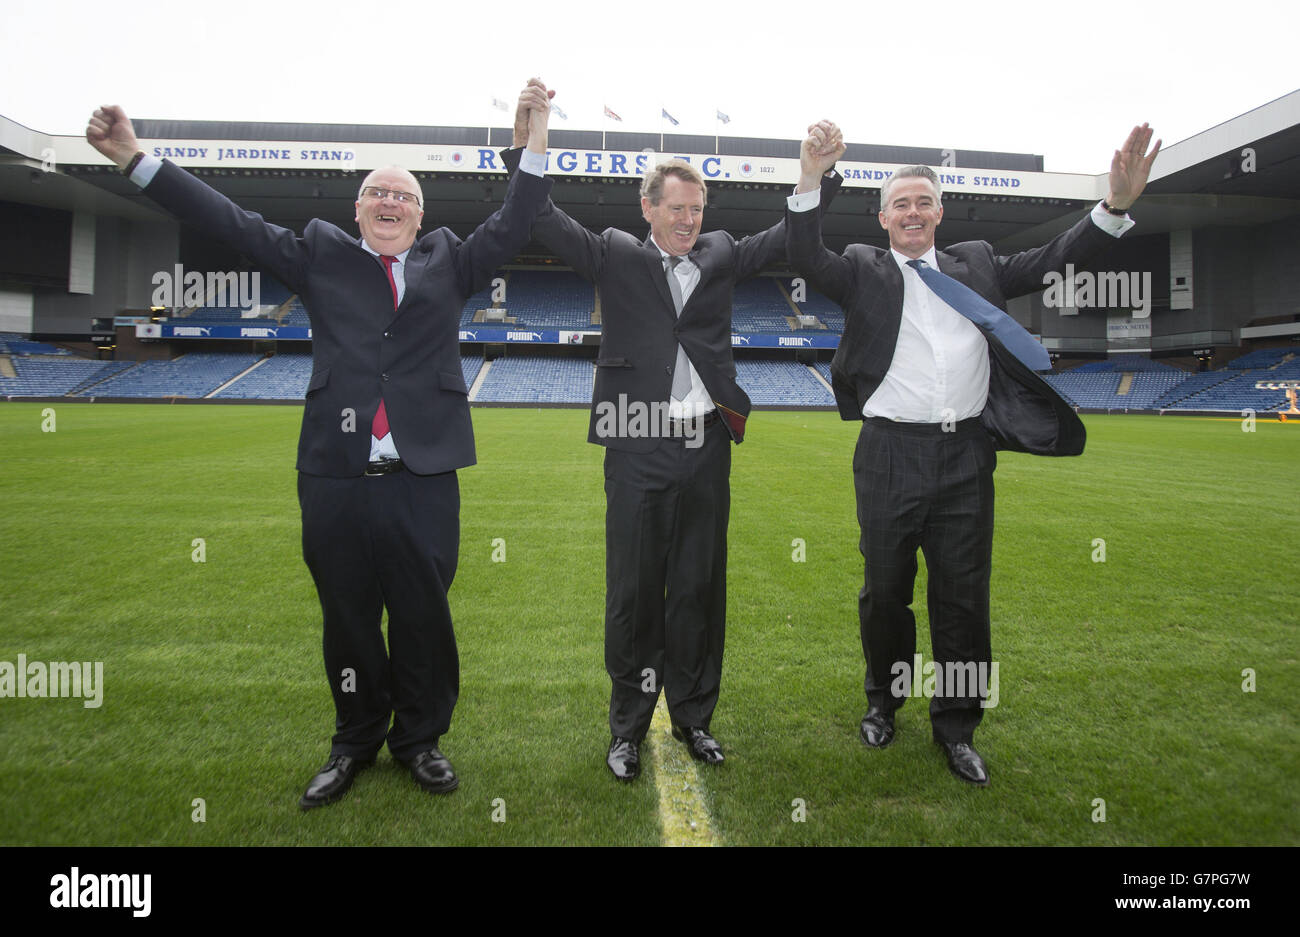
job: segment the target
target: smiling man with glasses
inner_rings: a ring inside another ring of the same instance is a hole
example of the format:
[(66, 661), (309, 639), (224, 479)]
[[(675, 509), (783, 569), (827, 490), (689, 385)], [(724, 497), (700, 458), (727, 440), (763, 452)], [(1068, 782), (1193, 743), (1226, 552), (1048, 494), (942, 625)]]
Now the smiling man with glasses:
[[(534, 217), (547, 200), (550, 184), (544, 177), (548, 111), (545, 91), (529, 85), (520, 96), (533, 112), (530, 148), (499, 209), (464, 241), (444, 227), (417, 238), (423, 217), (421, 189), (412, 174), (398, 166), (376, 169), (362, 182), (354, 208), (361, 238), (316, 218), (299, 235), (243, 210), (182, 168), (142, 153), (130, 122), (119, 106), (96, 109), (87, 126), (87, 140), (171, 214), (269, 270), (301, 298), (312, 323), (313, 372), (308, 385), (297, 461), (304, 553), (322, 605), (324, 659), (337, 713), (329, 760), (311, 780), (299, 804), (304, 810), (339, 800), (385, 744), (425, 791), (447, 793), (460, 782), (438, 745), (448, 729), (459, 690), (459, 661), (446, 594), (456, 572), (459, 538), (459, 492), (456, 471), (476, 462), (468, 398), (460, 363), (459, 319), (466, 298), (488, 285), (495, 270), (526, 244)], [(388, 609), (387, 646), (380, 620)]]

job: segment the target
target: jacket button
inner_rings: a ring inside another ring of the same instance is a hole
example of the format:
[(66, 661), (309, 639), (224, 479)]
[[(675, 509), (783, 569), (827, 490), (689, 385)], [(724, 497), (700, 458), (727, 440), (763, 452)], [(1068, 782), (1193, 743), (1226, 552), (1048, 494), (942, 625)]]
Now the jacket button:
[(387, 373), (383, 373), (382, 375), (381, 373), (381, 380), (385, 382), (389, 382), (389, 376)]
[(386, 331), (382, 334), (384, 338), (391, 338), (391, 333), (390, 331)]
[(665, 369), (665, 373), (667, 374), (671, 374), (672, 372), (672, 367), (670, 366), (666, 366)]

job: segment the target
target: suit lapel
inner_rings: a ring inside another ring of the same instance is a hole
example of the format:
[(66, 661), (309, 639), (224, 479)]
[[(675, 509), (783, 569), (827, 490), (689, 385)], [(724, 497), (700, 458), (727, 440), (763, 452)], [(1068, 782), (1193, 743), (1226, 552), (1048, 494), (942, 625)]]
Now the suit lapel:
[(689, 299), (685, 302), (682, 313), (683, 319), (693, 311), (693, 301), (704, 293), (704, 287), (709, 278), (713, 274), (715, 253), (704, 239), (700, 238), (691, 252), (687, 255), (687, 259), (699, 269), (699, 279)]
[(875, 315), (868, 315), (869, 324), (878, 316), (883, 325), (878, 331), (873, 327), (872, 356), (879, 363), (871, 369), (878, 374), (876, 383), (883, 379), (893, 358), (901, 325), (904, 299), (903, 277), (891, 252), (886, 250), (876, 258), (877, 280), (885, 286), (874, 303)]
[(667, 274), (661, 252), (649, 235), (644, 243), (644, 254), (648, 272), (662, 301), (664, 309), (672, 320), (676, 320), (677, 314), (669, 286), (666, 278)]
[(429, 268), (430, 264), (431, 251), (421, 249), (418, 240), (408, 252), (404, 266), (404, 286), (402, 300), (396, 309), (393, 317), (394, 321), (412, 307), (413, 297), (418, 296), (421, 283)]
[(937, 250), (936, 255), (940, 271), (965, 285), (970, 286), (967, 264), (959, 258)]
[(903, 279), (891, 252), (887, 250), (877, 256), (875, 262), (878, 280), (886, 286), (878, 301), (887, 310), (894, 320), (893, 330), (896, 338), (897, 324), (901, 322), (903, 302)]
[[(390, 315), (385, 316), (384, 321), (389, 326), (410, 307), (411, 298), (415, 293), (428, 267), (429, 253), (420, 249), (417, 240), (408, 251), (403, 272), (404, 283), (401, 302)], [(359, 251), (378, 269), (380, 279), (385, 288), (385, 295), (391, 300), (393, 287), (389, 284), (384, 262), (364, 246), (362, 238), (358, 238), (353, 242)]]

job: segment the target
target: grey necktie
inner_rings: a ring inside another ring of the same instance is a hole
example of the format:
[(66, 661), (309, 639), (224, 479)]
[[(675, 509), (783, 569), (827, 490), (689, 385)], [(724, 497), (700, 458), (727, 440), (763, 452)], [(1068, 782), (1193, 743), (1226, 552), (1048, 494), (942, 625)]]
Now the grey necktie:
[[(691, 389), (690, 368), (689, 360), (682, 346), (678, 345), (671, 395), (673, 399), (680, 401), (688, 395)], [(685, 258), (678, 256), (668, 257), (665, 270), (676, 313), (680, 316), (684, 303), (681, 286), (675, 273), (676, 268)]]

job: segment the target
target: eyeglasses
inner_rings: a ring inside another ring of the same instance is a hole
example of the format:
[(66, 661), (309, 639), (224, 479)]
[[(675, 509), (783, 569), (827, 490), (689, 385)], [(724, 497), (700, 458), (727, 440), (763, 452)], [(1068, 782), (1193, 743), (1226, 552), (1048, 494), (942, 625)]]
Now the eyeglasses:
[(381, 200), (391, 198), (404, 204), (419, 204), (419, 198), (414, 194), (402, 191), (372, 186), (366, 186), (361, 191), (361, 197)]

